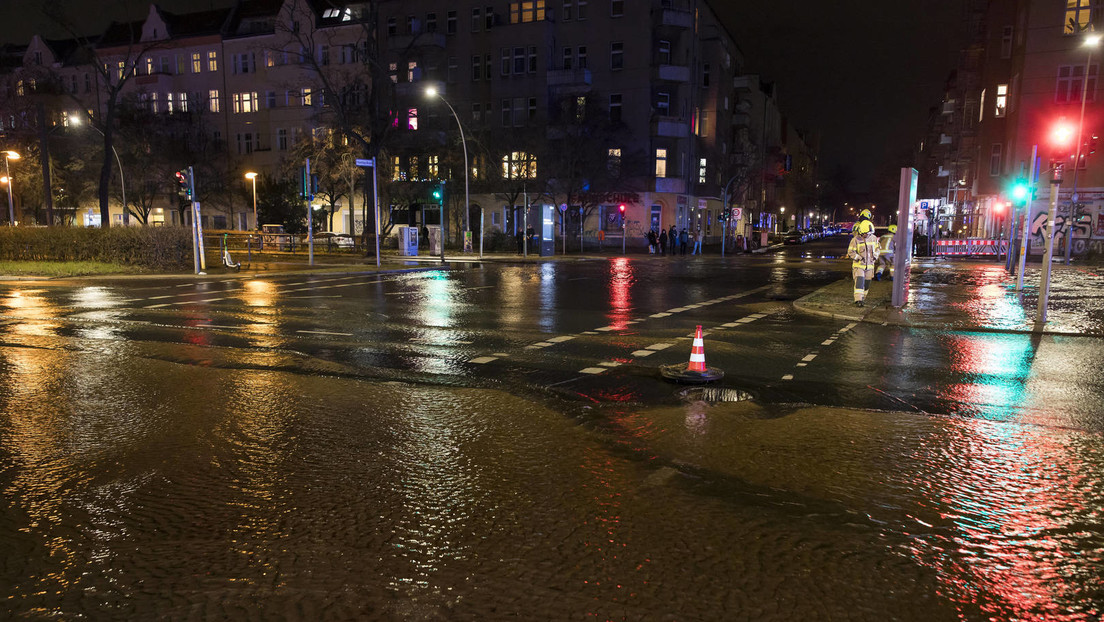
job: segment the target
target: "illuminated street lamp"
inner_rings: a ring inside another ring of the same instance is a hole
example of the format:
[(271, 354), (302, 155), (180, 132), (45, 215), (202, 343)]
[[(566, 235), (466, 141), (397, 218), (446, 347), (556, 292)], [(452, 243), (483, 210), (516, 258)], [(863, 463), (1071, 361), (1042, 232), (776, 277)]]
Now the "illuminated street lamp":
[[(1088, 89), (1088, 82), (1093, 52), (1102, 40), (1102, 36), (1098, 34), (1090, 34), (1082, 41), (1082, 46), (1088, 49), (1087, 57), (1081, 84), (1081, 100), (1079, 120), (1076, 131), (1077, 144), (1075, 148), (1074, 167), (1071, 194), (1069, 219), (1067, 223), (1067, 230), (1065, 256), (1065, 262), (1068, 266), (1071, 262), (1073, 226), (1076, 218), (1076, 206), (1078, 199), (1077, 192), (1078, 174), (1084, 141), (1084, 120)], [(1093, 84), (1095, 92), (1095, 80)]]
[[(124, 223), (129, 219), (127, 217), (128, 211), (125, 195), (125, 183), (123, 170), (119, 156), (113, 144), (112, 151), (115, 157), (119, 169), (120, 181)], [(70, 122), (76, 125), (81, 125), (81, 118), (75, 115), (70, 117)], [(103, 136), (104, 132), (90, 122), (89, 126)], [(104, 223), (100, 226), (106, 226)]]
[(255, 172), (248, 172), (243, 176), (247, 179), (252, 181), (253, 200), (254, 222), (255, 229), (259, 229), (259, 225), (257, 211), (256, 177), (259, 175)]
[[(460, 132), (464, 157), (464, 171), (465, 191), (464, 218), (466, 234), (470, 233), (469, 208), (470, 210), (469, 186), (468, 155), (466, 147), (466, 140), (462, 125), (457, 114), (451, 105), (435, 87), (431, 86), (425, 90), (425, 95), (431, 98), (436, 97), (446, 105), (456, 121)], [(481, 215), (480, 256), (481, 260), (483, 256), (483, 233), (484, 229), (483, 216), (483, 209), (479, 210)], [(442, 256), (443, 258), (444, 238), (444, 223), (442, 218), (441, 226), (442, 242)]]
[(3, 152), (5, 159), (5, 175), (3, 182), (7, 185), (9, 208), (9, 226), (15, 226), (13, 194), (13, 185), (8, 162), (11, 160), (18, 160), (20, 157), (18, 153), (9, 150)]

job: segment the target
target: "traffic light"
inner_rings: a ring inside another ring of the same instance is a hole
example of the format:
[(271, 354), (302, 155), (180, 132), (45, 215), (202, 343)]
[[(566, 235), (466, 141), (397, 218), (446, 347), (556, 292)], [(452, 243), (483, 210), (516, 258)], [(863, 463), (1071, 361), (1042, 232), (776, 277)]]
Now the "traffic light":
[(193, 188), (189, 169), (183, 169), (178, 171), (174, 174), (174, 178), (177, 183), (179, 196), (186, 200), (191, 201), (193, 197)]
[(438, 184), (434, 184), (431, 193), (432, 198), (435, 202), (440, 203), (443, 199), (443, 182)]
[(993, 207), (993, 212), (997, 215), (1002, 217), (1008, 212), (1011, 207), (1012, 203), (998, 200)]
[(1073, 125), (1063, 120), (1055, 124), (1051, 129), (1050, 140), (1053, 146), (1060, 149), (1067, 149), (1071, 146), (1075, 133), (1075, 129)]
[(1014, 182), (1011, 191), (1012, 199), (1019, 204), (1025, 204), (1030, 194), (1030, 189), (1027, 180), (1023, 178), (1017, 178)]

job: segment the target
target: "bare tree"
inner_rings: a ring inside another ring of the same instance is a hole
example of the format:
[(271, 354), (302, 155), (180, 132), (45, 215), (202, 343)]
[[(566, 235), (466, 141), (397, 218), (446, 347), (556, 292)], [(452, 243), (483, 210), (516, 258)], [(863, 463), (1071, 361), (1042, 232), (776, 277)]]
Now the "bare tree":
[[(141, 22), (112, 23), (104, 33), (98, 37), (88, 36), (71, 16), (78, 14), (71, 7), (80, 0), (60, 0), (44, 5), (44, 11), (50, 19), (69, 34), (87, 57), (89, 69), (96, 77), (96, 83), (100, 94), (98, 115), (93, 115), (90, 121), (101, 132), (103, 140), (103, 151), (98, 194), (102, 227), (110, 226), (109, 200), (112, 171), (114, 164), (114, 147), (117, 118), (120, 111), (124, 90), (132, 78), (139, 74), (139, 60), (149, 52), (160, 47), (159, 41), (141, 42)], [(123, 4), (129, 8), (130, 2)]]

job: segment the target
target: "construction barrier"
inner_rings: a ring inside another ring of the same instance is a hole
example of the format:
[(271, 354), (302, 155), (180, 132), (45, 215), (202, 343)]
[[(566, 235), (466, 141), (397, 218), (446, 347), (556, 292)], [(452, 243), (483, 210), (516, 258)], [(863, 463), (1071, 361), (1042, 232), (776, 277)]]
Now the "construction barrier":
[(933, 254), (937, 256), (995, 256), (999, 254), (1003, 255), (1008, 252), (1008, 240), (978, 239), (943, 239), (934, 241)]

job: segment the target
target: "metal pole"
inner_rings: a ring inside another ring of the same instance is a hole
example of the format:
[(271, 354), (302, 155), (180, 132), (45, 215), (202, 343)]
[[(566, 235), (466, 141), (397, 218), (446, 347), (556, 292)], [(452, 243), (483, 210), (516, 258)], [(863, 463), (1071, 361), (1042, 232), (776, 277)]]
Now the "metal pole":
[(372, 159), (373, 167), (373, 201), (374, 205), (375, 237), (376, 266), (380, 267), (380, 217), (378, 191), (378, 175), (377, 171), (378, 167), (378, 156)]
[(7, 179), (7, 185), (9, 209), (9, 226), (15, 226), (13, 195), (13, 183), (9, 167), (9, 155), (6, 151), (4, 154), (5, 158), (5, 175)]
[(480, 259), (483, 259), (483, 255), (485, 226), (485, 210), (481, 205), (480, 210), (480, 228), (481, 232), (480, 239), (479, 255)]
[(257, 204), (256, 181), (256, 176), (252, 177), (253, 200), (254, 222), (254, 228), (259, 229), (258, 217), (257, 210)]
[(626, 227), (626, 216), (624, 212), (621, 213), (622, 227), (622, 255), (626, 255), (626, 238), (627, 234)]
[(312, 229), (313, 229), (311, 200), (313, 199), (312, 188), (312, 183), (310, 169), (310, 158), (305, 158), (304, 181), (304, 196), (306, 204), (308, 232), (307, 231), (308, 243), (308, 265), (314, 266), (313, 240)]
[(1042, 276), (1039, 288), (1037, 316), (1034, 331), (1041, 331), (1045, 326), (1052, 266), (1051, 265), (1054, 244), (1058, 197), (1061, 181), (1062, 165), (1057, 165), (1054, 170), (1051, 182), (1051, 197), (1048, 221), (1045, 225), (1046, 231), (1046, 249), (1043, 259)]
[(1091, 63), (1093, 48), (1090, 46), (1081, 85), (1081, 102), (1074, 162), (1074, 173), (1072, 183), (1069, 214), (1066, 224), (1065, 264), (1070, 266), (1072, 247), (1073, 225), (1076, 220), (1076, 206), (1078, 199), (1077, 191), (1078, 177), (1083, 141), (1083, 128), (1087, 96), (1089, 74)]
[(1030, 224), (1032, 205), (1034, 197), (1034, 191), (1037, 180), (1036, 159), (1037, 157), (1038, 145), (1033, 145), (1030, 164), (1029, 193), (1025, 207), (1024, 215), (1021, 227), (1021, 248), (1018, 265), (1016, 291), (1021, 291), (1023, 287), (1023, 274), (1025, 267), (1026, 257), (1029, 249), (1028, 240), (1030, 229)]
[(722, 194), (722, 242), (721, 255), (723, 259), (725, 257), (728, 219), (728, 200), (727, 198), (728, 188), (727, 184)]
[(445, 263), (445, 226), (443, 212), (443, 207), (445, 199), (444, 193), (442, 190), (439, 202), (439, 233), (440, 255), (441, 264)]
[(527, 191), (523, 184), (523, 253), (523, 257), (527, 259), (528, 253), (528, 228), (527, 224), (528, 214), (528, 204)]
[(124, 225), (129, 224), (128, 212), (125, 194), (125, 183), (123, 171), (120, 158), (113, 144), (112, 149), (119, 169), (122, 199), (123, 205), (123, 211)]

